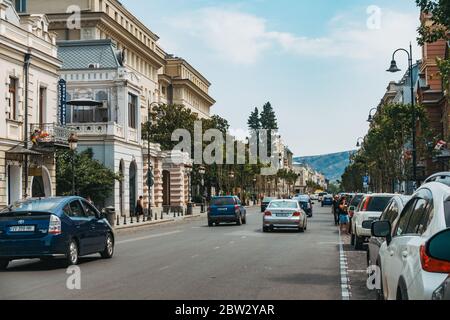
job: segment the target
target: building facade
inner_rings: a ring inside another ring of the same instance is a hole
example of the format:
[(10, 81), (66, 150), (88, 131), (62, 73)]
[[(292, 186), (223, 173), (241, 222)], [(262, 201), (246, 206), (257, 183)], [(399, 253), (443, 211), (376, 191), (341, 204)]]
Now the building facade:
[(49, 22), (46, 16), (41, 14), (23, 15), (19, 17), (12, 2), (8, 0), (0, 0), (0, 77), (2, 81), (0, 88), (0, 97), (3, 101), (0, 105), (0, 206), (1, 208), (27, 196), (55, 196), (56, 189), (55, 158), (54, 153), (57, 147), (68, 147), (68, 132), (58, 126), (57, 112), (58, 96), (57, 90), (59, 77), (58, 73), (61, 63), (57, 56), (56, 35), (49, 30)]

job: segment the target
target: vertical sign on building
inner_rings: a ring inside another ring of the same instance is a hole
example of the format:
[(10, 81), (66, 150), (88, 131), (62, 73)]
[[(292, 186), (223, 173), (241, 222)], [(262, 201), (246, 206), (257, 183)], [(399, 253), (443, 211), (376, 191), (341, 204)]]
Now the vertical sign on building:
[(60, 125), (65, 126), (66, 124), (66, 117), (67, 97), (67, 93), (66, 88), (67, 90), (67, 84), (65, 80), (64, 79), (60, 79), (58, 84), (59, 88), (59, 121)]

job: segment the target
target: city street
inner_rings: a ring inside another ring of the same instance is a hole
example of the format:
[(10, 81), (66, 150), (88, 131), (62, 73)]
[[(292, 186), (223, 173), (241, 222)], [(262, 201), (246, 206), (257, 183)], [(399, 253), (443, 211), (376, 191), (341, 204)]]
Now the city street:
[[(316, 204), (313, 218), (309, 220), (308, 231), (304, 233), (286, 231), (263, 234), (261, 230), (261, 215), (258, 207), (248, 208), (248, 224), (241, 226), (230, 225), (208, 228), (205, 217), (133, 231), (123, 231), (117, 235), (116, 251), (113, 260), (102, 260), (97, 256), (81, 259), (81, 290), (70, 290), (66, 289), (67, 274), (64, 268), (38, 261), (17, 261), (11, 264), (7, 272), (0, 273), (0, 299), (228, 299), (273, 299), (277, 300), (318, 299), (342, 300), (340, 266), (339, 233), (333, 222), (329, 207), (322, 208)], [(367, 299), (364, 280), (365, 274), (355, 273), (359, 285), (363, 286), (353, 298)], [(364, 269), (365, 260), (361, 258), (359, 266), (351, 265), (353, 269)], [(365, 253), (356, 253), (363, 257)]]

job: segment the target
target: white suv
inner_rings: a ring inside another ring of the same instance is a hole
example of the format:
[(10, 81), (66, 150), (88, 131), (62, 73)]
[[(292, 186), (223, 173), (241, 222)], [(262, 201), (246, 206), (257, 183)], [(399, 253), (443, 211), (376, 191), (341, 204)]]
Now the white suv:
[[(406, 205), (394, 230), (388, 221), (380, 221), (372, 224), (372, 235), (384, 237), (388, 240), (380, 247), (379, 256), (381, 275), (381, 289), (383, 298), (391, 300), (425, 300), (436, 299), (440, 294), (442, 287), (450, 273), (450, 262), (435, 258), (431, 251), (436, 251), (436, 246), (430, 248), (430, 244), (436, 237), (440, 236), (442, 231), (450, 228), (450, 187), (440, 182), (431, 182), (421, 187)], [(448, 240), (440, 242), (440, 252), (450, 253), (450, 244)]]
[(375, 221), (379, 219), (392, 198), (396, 195), (392, 194), (371, 194), (365, 196), (356, 209), (353, 216), (352, 220), (351, 231), (352, 229), (351, 243), (357, 251), (363, 249), (363, 245), (371, 236), (371, 230), (363, 227), (363, 221)]

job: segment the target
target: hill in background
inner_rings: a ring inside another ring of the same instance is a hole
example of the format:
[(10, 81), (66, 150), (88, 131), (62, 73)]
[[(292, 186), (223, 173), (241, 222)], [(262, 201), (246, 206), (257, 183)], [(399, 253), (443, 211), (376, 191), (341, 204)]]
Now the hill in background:
[(327, 179), (333, 182), (341, 179), (341, 177), (344, 172), (350, 161), (350, 156), (356, 152), (354, 151), (347, 151), (343, 152), (323, 155), (316, 156), (300, 157), (295, 157), (294, 162), (307, 164), (308, 165), (319, 172), (323, 173)]

